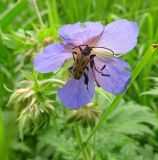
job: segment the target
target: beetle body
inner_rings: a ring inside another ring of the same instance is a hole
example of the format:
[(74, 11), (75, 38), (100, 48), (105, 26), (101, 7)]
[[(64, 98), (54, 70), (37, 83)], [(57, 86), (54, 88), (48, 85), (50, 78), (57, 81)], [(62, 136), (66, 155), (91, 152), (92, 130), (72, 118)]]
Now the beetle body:
[(74, 59), (73, 72), (72, 72), (75, 79), (79, 80), (84, 73), (86, 68), (90, 61), (90, 57), (91, 51), (92, 49), (88, 46), (87, 45), (85, 49), (80, 48), (80, 50), (81, 52), (76, 53), (76, 55)]
[(81, 54), (78, 53), (76, 56), (74, 65), (73, 66), (73, 75), (75, 79), (79, 80), (83, 74), (90, 60), (90, 56), (85, 56)]

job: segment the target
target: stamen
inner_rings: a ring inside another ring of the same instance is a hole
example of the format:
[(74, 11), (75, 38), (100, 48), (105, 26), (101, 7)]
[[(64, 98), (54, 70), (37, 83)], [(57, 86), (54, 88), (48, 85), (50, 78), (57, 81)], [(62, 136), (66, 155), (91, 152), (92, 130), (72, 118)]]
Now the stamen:
[[(101, 75), (104, 76), (110, 76), (110, 74), (105, 74), (102, 72), (101, 73)], [(105, 65), (101, 68), (101, 72), (102, 71), (105, 69), (106, 65)]]
[[(93, 58), (92, 58), (90, 62), (90, 65), (93, 70), (93, 66), (95, 70), (103, 76), (108, 76), (109, 78), (110, 74), (105, 74), (101, 71), (104, 70), (106, 66), (106, 65), (103, 66), (100, 70), (100, 71), (98, 70), (96, 66)], [(95, 80), (96, 82), (97, 84), (97, 80)], [(100, 86), (100, 85), (99, 84), (99, 86)]]
[(105, 69), (106, 65), (104, 65), (101, 69), (101, 71)]
[(101, 73), (102, 76), (108, 76), (109, 78), (110, 74), (107, 74)]

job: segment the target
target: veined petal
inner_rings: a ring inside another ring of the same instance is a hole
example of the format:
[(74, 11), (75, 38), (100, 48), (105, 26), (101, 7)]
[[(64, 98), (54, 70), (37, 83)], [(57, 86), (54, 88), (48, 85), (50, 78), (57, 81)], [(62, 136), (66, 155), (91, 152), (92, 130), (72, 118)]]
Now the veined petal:
[(70, 44), (74, 46), (83, 45), (81, 44), (86, 44), (90, 45), (97, 40), (103, 31), (103, 25), (101, 23), (95, 22), (90, 22), (80, 23), (79, 21), (79, 23), (67, 25), (63, 27), (59, 30), (59, 34), (62, 39), (64, 39), (64, 40), (66, 44)]
[(80, 31), (81, 29), (80, 24), (82, 23), (79, 22), (74, 24), (69, 24), (64, 26), (59, 29), (59, 33), (58, 31), (60, 37), (65, 40), (66, 39), (68, 39), (70, 35), (74, 34)]
[[(89, 79), (88, 86), (84, 83), (84, 76), (83, 76), (78, 80), (77, 80), (72, 77), (71, 80), (66, 83), (63, 87), (58, 89), (58, 95), (63, 104), (68, 107), (72, 109), (78, 109), (83, 106), (87, 104), (93, 98), (94, 94), (94, 88), (95, 90), (93, 78), (89, 71), (88, 75)], [(88, 87), (88, 90), (87, 88)]]
[(96, 66), (98, 69), (102, 69), (105, 64), (104, 70), (103, 68), (102, 72), (104, 75), (104, 76), (97, 72), (95, 72), (96, 76), (96, 78), (98, 81), (101, 87), (105, 90), (113, 94), (118, 94), (123, 93), (126, 89), (126, 87), (130, 81), (131, 72), (130, 72), (126, 70), (131, 68), (130, 67), (128, 63), (127, 63), (123, 60), (117, 57), (105, 55), (99, 55), (99, 56), (95, 58), (95, 62)]
[[(129, 20), (122, 19), (113, 22), (104, 27), (104, 31), (101, 37), (96, 45), (98, 47), (105, 47), (110, 49), (113, 50), (114, 53), (119, 54), (123, 54), (128, 52), (135, 47), (137, 43), (138, 31), (138, 27), (136, 23), (128, 21)], [(108, 49), (107, 52), (109, 52)]]
[(47, 46), (42, 53), (37, 55), (34, 60), (34, 64), (35, 70), (40, 71), (38, 72), (46, 73), (51, 72), (60, 68), (61, 66), (65, 61), (66, 60), (71, 58), (72, 56), (72, 54), (65, 49), (63, 44), (59, 43), (54, 43), (56, 44), (52, 44)]

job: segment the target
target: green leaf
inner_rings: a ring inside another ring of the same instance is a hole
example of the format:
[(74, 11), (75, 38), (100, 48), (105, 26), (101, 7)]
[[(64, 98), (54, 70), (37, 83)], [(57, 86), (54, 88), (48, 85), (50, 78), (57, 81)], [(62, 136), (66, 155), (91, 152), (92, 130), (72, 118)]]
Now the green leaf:
[(141, 96), (146, 95), (158, 96), (158, 77), (152, 77), (148, 79), (155, 81), (154, 82), (154, 87), (149, 90), (144, 92), (140, 94)]

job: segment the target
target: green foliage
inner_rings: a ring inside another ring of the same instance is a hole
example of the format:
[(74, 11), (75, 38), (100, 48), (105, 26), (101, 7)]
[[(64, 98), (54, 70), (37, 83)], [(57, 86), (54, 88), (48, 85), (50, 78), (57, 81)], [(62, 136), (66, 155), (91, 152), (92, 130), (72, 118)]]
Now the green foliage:
[(149, 78), (149, 80), (154, 81), (154, 85), (153, 88), (152, 88), (149, 90), (142, 93), (141, 95), (147, 95), (158, 96), (158, 78), (156, 77), (151, 77), (153, 78)]
[[(106, 120), (104, 124), (98, 131), (95, 136), (93, 141), (88, 145), (95, 150), (89, 152), (94, 152), (95, 159), (101, 160), (99, 159), (114, 160), (112, 159), (122, 160), (126, 159), (129, 160), (137, 159), (144, 160), (156, 160), (158, 155), (155, 152), (155, 148), (158, 144), (157, 142), (153, 145), (151, 139), (156, 139), (154, 132), (158, 127), (158, 121), (156, 117), (148, 107), (140, 105), (134, 102), (123, 102), (116, 108)], [(48, 157), (55, 159), (64, 159), (66, 160), (73, 159), (79, 147), (78, 142), (75, 137), (75, 127), (72, 126), (72, 124), (67, 125), (65, 122), (65, 118), (62, 116), (64, 118), (57, 118), (54, 123), (41, 130), (38, 137), (36, 137), (36, 153), (31, 153), (35, 150), (31, 150), (32, 146), (22, 144), (18, 142), (14, 144), (14, 150), (24, 153), (29, 153), (30, 157), (33, 154), (34, 158), (48, 159)], [(32, 137), (28, 137), (25, 140), (26, 143)], [(83, 159), (80, 155), (77, 159)], [(86, 127), (82, 132), (86, 132)]]
[(7, 146), (5, 140), (6, 136), (5, 138), (5, 133), (3, 123), (3, 119), (1, 111), (1, 108), (0, 111), (0, 146), (1, 150), (0, 151), (0, 155), (1, 157), (0, 158), (3, 158), (3, 160), (7, 160), (8, 156), (7, 155)]
[(0, 27), (3, 29), (7, 29), (7, 27), (14, 18), (16, 18), (23, 9), (28, 6), (28, 4), (26, 0), (23, 1), (15, 4), (10, 8), (7, 9), (9, 10), (7, 10), (1, 15), (0, 22)]
[[(107, 119), (102, 127), (99, 131), (95, 136), (96, 138), (95, 146), (96, 152), (100, 157), (100, 159), (104, 159), (111, 160), (115, 159), (119, 160), (123, 160), (125, 159), (130, 160), (137, 159), (150, 160), (157, 156), (158, 155), (153, 152), (155, 148), (151, 145), (149, 140), (152, 136), (154, 139), (153, 129), (158, 127), (158, 121), (156, 117), (147, 106), (142, 106), (133, 102), (127, 102), (129, 103), (123, 102), (125, 103), (120, 104), (110, 115)], [(146, 137), (145, 142), (146, 140), (146, 143), (142, 142), (144, 137)], [(146, 149), (146, 152), (141, 152)], [(149, 153), (150, 151), (150, 156), (146, 153)], [(146, 144), (148, 141), (148, 145)]]

